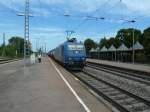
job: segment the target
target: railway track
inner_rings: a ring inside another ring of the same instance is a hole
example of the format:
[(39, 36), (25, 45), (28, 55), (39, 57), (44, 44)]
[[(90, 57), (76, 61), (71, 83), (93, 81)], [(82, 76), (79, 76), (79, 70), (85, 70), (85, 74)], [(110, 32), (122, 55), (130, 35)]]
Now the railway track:
[(138, 71), (126, 71), (126, 69), (121, 69), (109, 66), (104, 66), (97, 64), (91, 63), (87, 63), (87, 65), (83, 70), (82, 72), (74, 73), (73, 74), (79, 79), (93, 90), (99, 95), (101, 96), (114, 105), (119, 111), (124, 112), (150, 112), (150, 79), (149, 74), (146, 73), (142, 74)]
[(91, 73), (90, 73), (85, 70), (83, 72), (73, 73), (74, 77), (75, 76), (88, 86), (93, 90), (99, 95), (101, 96), (108, 101), (114, 106), (121, 112), (150, 112), (150, 101), (147, 100), (124, 89), (119, 87), (114, 84), (110, 83), (109, 82), (102, 79), (96, 76), (98, 75)]
[(104, 69), (100, 67), (90, 66), (91, 67), (87, 66), (89, 67), (85, 67), (84, 71), (89, 72), (87, 73), (91, 73), (95, 75), (95, 77), (97, 77), (106, 81), (119, 87), (132, 93), (149, 101), (150, 101), (150, 81), (146, 80), (142, 78), (137, 77), (131, 74), (130, 75), (123, 72), (122, 73), (120, 72), (121, 73), (112, 70), (112, 71), (106, 68)]
[(13, 62), (19, 60), (17, 59), (0, 59), (0, 64), (3, 64)]
[(87, 64), (87, 68), (88, 67), (101, 71), (109, 73), (113, 75), (122, 77), (128, 79), (132, 80), (136, 82), (138, 82), (147, 86), (150, 86), (150, 74), (140, 74), (137, 70), (137, 74), (136, 71), (132, 72), (127, 71), (111, 67), (112, 66), (105, 66), (97, 64), (91, 63), (88, 62)]

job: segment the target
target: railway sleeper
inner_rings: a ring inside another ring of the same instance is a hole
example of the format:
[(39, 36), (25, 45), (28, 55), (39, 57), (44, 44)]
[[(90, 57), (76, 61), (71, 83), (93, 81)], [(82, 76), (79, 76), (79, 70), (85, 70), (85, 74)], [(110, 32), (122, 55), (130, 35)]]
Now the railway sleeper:
[(120, 104), (124, 104), (122, 103), (127, 102), (130, 104), (130, 102), (135, 103), (139, 102), (138, 101), (132, 98), (127, 98), (129, 99), (122, 99), (124, 100), (121, 99), (116, 101)]
[(121, 93), (117, 91), (115, 92), (106, 93), (107, 95), (112, 96), (116, 96), (121, 94)]
[(102, 89), (101, 90), (101, 91), (106, 93), (107, 92), (117, 91), (113, 88), (108, 88), (110, 87)]
[(138, 103), (128, 105), (124, 105), (124, 107), (128, 109), (129, 110), (131, 111), (129, 112), (143, 112), (145, 110), (150, 110), (150, 107), (146, 105), (143, 103), (140, 102)]
[(112, 96), (110, 97), (114, 100), (121, 100), (131, 98), (129, 97), (128, 96), (124, 94), (121, 94), (116, 96)]

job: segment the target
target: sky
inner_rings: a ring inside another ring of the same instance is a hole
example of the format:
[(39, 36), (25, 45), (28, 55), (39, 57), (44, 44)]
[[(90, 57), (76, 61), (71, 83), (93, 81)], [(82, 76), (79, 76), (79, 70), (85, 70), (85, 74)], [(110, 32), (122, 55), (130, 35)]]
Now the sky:
[[(34, 17), (30, 17), (30, 40), (32, 44), (33, 50), (43, 46), (44, 49), (45, 44), (48, 51), (54, 48), (65, 41), (66, 41), (66, 31), (74, 31), (71, 37), (77, 38), (78, 41), (83, 41), (87, 38), (90, 38), (97, 42), (99, 42), (101, 38), (105, 37), (109, 38), (114, 37), (119, 29), (124, 28), (136, 28), (142, 31), (150, 26), (150, 0), (30, 0), (30, 12)], [(0, 2), (0, 45), (2, 42), (2, 36), (4, 32), (6, 35), (6, 40), (13, 36), (19, 36), (24, 37), (24, 18), (16, 15), (19, 13), (24, 13), (24, 8), (25, 0), (4, 0)], [(134, 20), (137, 22), (133, 23), (127, 22), (128, 21)], [(105, 19), (99, 19), (103, 17)]]

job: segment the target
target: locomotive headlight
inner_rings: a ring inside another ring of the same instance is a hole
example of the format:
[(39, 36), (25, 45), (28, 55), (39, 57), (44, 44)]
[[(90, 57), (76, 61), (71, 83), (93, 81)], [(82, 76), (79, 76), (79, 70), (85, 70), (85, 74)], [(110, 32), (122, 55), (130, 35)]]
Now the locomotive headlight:
[(82, 60), (85, 60), (85, 58), (82, 58)]
[(69, 60), (72, 60), (72, 58), (69, 58)]

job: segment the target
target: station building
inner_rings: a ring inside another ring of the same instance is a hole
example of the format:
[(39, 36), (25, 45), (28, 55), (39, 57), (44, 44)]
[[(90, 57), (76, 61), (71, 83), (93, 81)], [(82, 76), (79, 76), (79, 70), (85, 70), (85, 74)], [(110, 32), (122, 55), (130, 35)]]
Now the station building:
[(116, 48), (114, 47), (116, 46), (112, 45), (108, 48), (105, 47), (107, 46), (103, 46), (103, 48), (99, 49), (100, 48), (93, 49), (93, 47), (90, 51), (90, 57), (94, 59), (108, 60), (113, 61), (129, 62), (132, 62), (133, 56), (133, 50), (134, 52), (134, 56), (135, 62), (144, 62), (145, 60), (144, 52), (144, 48), (143, 45), (142, 45), (137, 41), (134, 45), (133, 47), (129, 48), (123, 43), (118, 47), (120, 48)]

